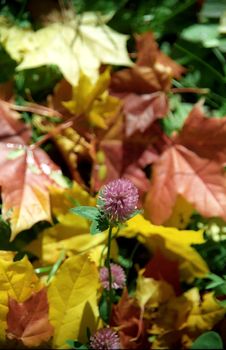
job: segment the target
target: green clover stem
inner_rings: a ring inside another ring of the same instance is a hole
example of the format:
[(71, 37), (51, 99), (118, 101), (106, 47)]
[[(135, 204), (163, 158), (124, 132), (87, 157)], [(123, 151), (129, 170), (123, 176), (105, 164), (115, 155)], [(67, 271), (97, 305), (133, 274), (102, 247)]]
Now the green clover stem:
[[(105, 245), (102, 250), (99, 262), (100, 266), (102, 266), (103, 259), (105, 251), (108, 247), (109, 246)], [(116, 233), (112, 235), (111, 236), (111, 241), (112, 241), (116, 238), (117, 238), (120, 228), (121, 227), (118, 227)]]
[(106, 264), (108, 269), (109, 281), (109, 290), (108, 307), (108, 313), (109, 321), (110, 321), (112, 305), (113, 301), (113, 297), (112, 282), (112, 277), (110, 261), (111, 245), (112, 235), (112, 231), (113, 227), (110, 223), (108, 237), (107, 249), (107, 253)]

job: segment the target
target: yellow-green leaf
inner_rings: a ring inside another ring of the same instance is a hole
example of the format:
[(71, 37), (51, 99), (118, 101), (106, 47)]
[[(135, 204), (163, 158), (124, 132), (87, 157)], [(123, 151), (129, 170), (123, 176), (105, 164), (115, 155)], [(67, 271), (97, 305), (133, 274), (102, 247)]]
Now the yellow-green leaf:
[(76, 85), (81, 71), (88, 76), (94, 81), (97, 79), (99, 66), (103, 63), (128, 66), (132, 65), (126, 49), (126, 43), (128, 36), (117, 33), (105, 24), (98, 24), (98, 18), (94, 13), (88, 14), (84, 13), (81, 17), (73, 15), (64, 22), (57, 22), (49, 24), (48, 26), (35, 31), (8, 25), (2, 19), (0, 26), (1, 36), (0, 40), (12, 58), (19, 62), (18, 70), (28, 69), (51, 64), (57, 65), (64, 76), (72, 85)]

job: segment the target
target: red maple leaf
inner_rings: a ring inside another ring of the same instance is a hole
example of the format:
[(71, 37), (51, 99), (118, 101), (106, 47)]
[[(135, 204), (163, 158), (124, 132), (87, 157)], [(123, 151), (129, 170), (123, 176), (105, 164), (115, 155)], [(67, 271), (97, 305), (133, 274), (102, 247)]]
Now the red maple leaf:
[(197, 103), (191, 111), (179, 135), (175, 138), (175, 142), (181, 144), (196, 153), (201, 157), (215, 160), (225, 164), (226, 160), (226, 117), (218, 118), (212, 118), (206, 117), (202, 108), (202, 100), (201, 103)]

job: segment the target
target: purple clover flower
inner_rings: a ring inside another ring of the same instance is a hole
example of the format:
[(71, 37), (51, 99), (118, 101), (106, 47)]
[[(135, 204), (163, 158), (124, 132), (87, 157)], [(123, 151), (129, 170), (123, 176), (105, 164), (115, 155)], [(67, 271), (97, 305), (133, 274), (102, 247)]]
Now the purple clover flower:
[[(126, 276), (124, 271), (122, 267), (119, 265), (112, 263), (110, 265), (111, 270), (112, 284), (112, 288), (115, 289), (119, 289), (124, 287), (126, 282)], [(107, 267), (101, 267), (99, 273), (101, 283), (105, 289), (109, 290), (109, 272)]]
[(94, 335), (90, 337), (90, 348), (93, 349), (99, 350), (103, 350), (120, 349), (120, 342), (117, 333), (110, 328), (103, 328), (99, 330), (94, 334)]
[(137, 189), (131, 181), (126, 179), (118, 179), (108, 183), (107, 185), (103, 186), (99, 193), (99, 201), (98, 205), (100, 209), (109, 220), (114, 223), (121, 223), (127, 220), (134, 212), (137, 208), (138, 197), (139, 197)]

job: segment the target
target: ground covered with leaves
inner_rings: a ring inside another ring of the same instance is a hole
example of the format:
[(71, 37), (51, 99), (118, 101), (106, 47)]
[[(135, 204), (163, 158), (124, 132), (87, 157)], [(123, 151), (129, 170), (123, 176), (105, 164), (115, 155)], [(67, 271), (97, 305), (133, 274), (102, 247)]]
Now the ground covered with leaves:
[[(224, 0), (147, 0), (133, 1), (99, 0), (90, 2), (85, 0), (57, 1), (0, 0), (0, 177), (1, 199), (0, 234), (0, 348), (109, 349), (99, 332), (104, 330), (109, 341), (119, 341), (121, 349), (223, 349), (226, 344), (226, 184), (225, 174), (226, 154), (226, 99), (225, 95), (226, 73), (226, 4)], [(99, 191), (114, 180), (129, 179), (139, 191), (138, 211), (130, 218), (119, 225), (110, 226), (111, 236), (105, 217), (97, 220)], [(103, 280), (103, 269), (111, 263), (116, 272), (115, 288), (110, 293)]]

